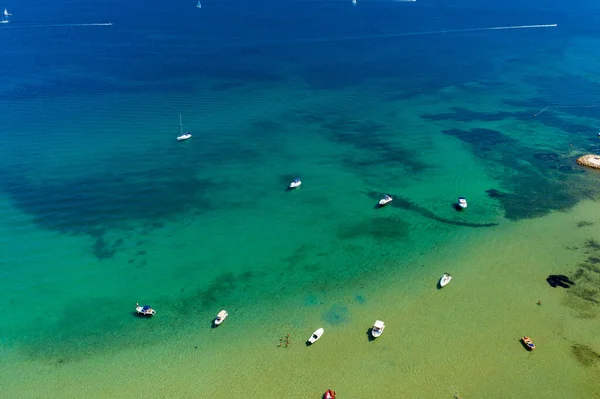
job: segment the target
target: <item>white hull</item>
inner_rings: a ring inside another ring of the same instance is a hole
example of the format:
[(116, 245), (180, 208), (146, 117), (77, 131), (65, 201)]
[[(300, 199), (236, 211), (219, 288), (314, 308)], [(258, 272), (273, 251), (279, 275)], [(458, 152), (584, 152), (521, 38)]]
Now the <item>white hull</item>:
[(193, 136), (190, 134), (185, 134), (177, 137), (177, 141), (184, 141), (189, 139)]
[(382, 207), (390, 203), (393, 199), (391, 196), (387, 195), (383, 198), (379, 200), (381, 201), (378, 202), (379, 207)]
[(374, 324), (372, 330), (371, 329), (371, 334), (373, 337), (374, 338), (381, 336), (385, 328), (385, 324), (383, 321), (379, 320), (377, 320)]
[(215, 318), (214, 323), (217, 327), (219, 325), (227, 318), (228, 314), (225, 310), (222, 310), (222, 311), (218, 313), (217, 317)]
[(450, 282), (452, 278), (450, 274), (446, 273), (441, 277), (441, 278), (439, 282), (440, 287), (444, 287), (445, 286)]
[(467, 202), (465, 198), (461, 197), (458, 198), (457, 204), (460, 209), (466, 209), (467, 207)]
[(143, 309), (145, 308), (141, 306), (136, 306), (136, 312), (141, 315), (148, 316), (153, 316), (157, 313), (156, 312), (155, 310), (151, 308), (147, 309)]
[(289, 188), (294, 189), (292, 188), (296, 188), (300, 186), (301, 186), (302, 182), (299, 180), (294, 180), (294, 181), (290, 183)]
[(318, 340), (322, 335), (324, 331), (324, 329), (322, 328), (320, 328), (314, 332), (308, 340), (309, 343), (312, 344)]

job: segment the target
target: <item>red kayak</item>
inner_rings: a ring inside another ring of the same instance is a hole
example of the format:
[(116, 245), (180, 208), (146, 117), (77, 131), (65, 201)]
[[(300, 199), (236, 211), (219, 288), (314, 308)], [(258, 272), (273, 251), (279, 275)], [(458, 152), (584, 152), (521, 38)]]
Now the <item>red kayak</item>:
[(328, 389), (323, 396), (324, 399), (335, 399), (336, 397), (336, 392), (330, 389)]

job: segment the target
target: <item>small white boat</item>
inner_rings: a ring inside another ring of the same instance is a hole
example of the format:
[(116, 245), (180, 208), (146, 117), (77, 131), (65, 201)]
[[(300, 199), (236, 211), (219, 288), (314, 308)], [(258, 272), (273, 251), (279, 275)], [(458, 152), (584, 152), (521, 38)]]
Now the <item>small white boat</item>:
[(199, 8), (203, 8), (202, 7), (200, 0), (198, 0), (197, 6), (195, 7)]
[(467, 207), (467, 202), (465, 198), (463, 197), (459, 197), (457, 202), (457, 206), (461, 209), (466, 209)]
[(376, 320), (376, 321), (373, 326), (371, 333), (374, 338), (380, 337), (385, 327), (385, 323), (384, 322), (380, 320)]
[(440, 288), (445, 286), (451, 281), (452, 277), (449, 273), (444, 273), (440, 280), (439, 281)]
[(219, 325), (227, 318), (228, 314), (226, 310), (221, 310), (218, 314), (214, 321), (214, 323), (217, 327)]
[(184, 134), (183, 135), (182, 122), (182, 118), (180, 113), (179, 115), (180, 123), (179, 132), (179, 136), (177, 137), (177, 141), (182, 141), (190, 139), (193, 136), (188, 132), (187, 132)]
[(352, 0), (352, 4), (355, 6), (357, 4), (357, 0)]
[(301, 178), (296, 178), (290, 183), (289, 188), (291, 188), (291, 189), (299, 187), (302, 183), (300, 179)]
[(3, 17), (1, 21), (0, 19), (0, 23), (1, 23), (5, 24), (10, 22), (11, 21), (7, 18), (10, 16), (12, 16), (13, 15), (6, 10), (8, 9), (5, 9), (3, 13)]
[(312, 344), (318, 340), (322, 335), (324, 331), (324, 329), (322, 328), (320, 328), (314, 332), (308, 340), (309, 343)]
[(386, 194), (378, 203), (379, 207), (382, 207), (388, 204), (393, 201), (392, 197)]
[(136, 312), (141, 315), (148, 316), (153, 316), (157, 313), (156, 312), (152, 307), (148, 305), (140, 306), (139, 303), (136, 303)]

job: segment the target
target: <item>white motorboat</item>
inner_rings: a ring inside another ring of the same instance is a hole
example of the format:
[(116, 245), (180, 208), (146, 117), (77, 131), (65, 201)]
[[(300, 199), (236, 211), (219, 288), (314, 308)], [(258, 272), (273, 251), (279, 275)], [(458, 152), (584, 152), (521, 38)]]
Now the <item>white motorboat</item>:
[(457, 202), (457, 206), (461, 209), (466, 209), (467, 207), (467, 202), (465, 198), (463, 197), (459, 197)]
[(221, 310), (218, 314), (214, 321), (215, 326), (217, 326), (219, 325), (227, 318), (228, 314), (226, 310)]
[(451, 281), (452, 277), (449, 273), (444, 273), (440, 280), (439, 279), (439, 284), (440, 288), (445, 286)]
[(177, 137), (177, 141), (182, 141), (190, 139), (192, 136), (189, 132), (183, 133), (182, 124), (182, 118), (180, 113), (179, 115), (180, 123), (179, 132), (179, 136)]
[(373, 326), (371, 333), (374, 338), (380, 337), (385, 327), (385, 323), (384, 322), (380, 320), (376, 320), (376, 321)]
[(302, 183), (300, 179), (301, 178), (296, 178), (290, 183), (289, 188), (291, 188), (291, 189), (299, 187)]
[(379, 207), (382, 207), (388, 204), (393, 201), (392, 197), (386, 194), (378, 203)]
[(320, 328), (314, 332), (308, 340), (309, 343), (312, 344), (318, 340), (322, 335), (324, 331), (324, 329), (322, 328)]
[(148, 305), (140, 306), (139, 303), (136, 303), (136, 308), (135, 308), (137, 313), (144, 316), (153, 316), (157, 313), (156, 312), (152, 307)]
[(355, 6), (357, 4), (357, 0), (352, 0), (352, 4)]

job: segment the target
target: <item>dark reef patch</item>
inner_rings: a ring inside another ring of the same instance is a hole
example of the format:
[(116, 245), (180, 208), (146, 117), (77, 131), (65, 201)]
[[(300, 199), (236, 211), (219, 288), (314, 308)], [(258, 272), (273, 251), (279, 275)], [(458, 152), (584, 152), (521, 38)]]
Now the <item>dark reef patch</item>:
[(92, 252), (97, 259), (102, 260), (113, 258), (119, 248), (121, 248), (123, 244), (123, 240), (119, 239), (112, 243), (111, 243), (103, 237), (97, 238), (92, 247)]
[(597, 353), (589, 347), (585, 345), (577, 344), (573, 344), (571, 347), (572, 353), (579, 362), (586, 367), (590, 367), (594, 365), (600, 361), (600, 354)]
[(375, 240), (384, 241), (398, 241), (406, 239), (409, 236), (410, 228), (409, 224), (396, 217), (375, 217), (373, 218), (341, 226), (338, 230), (337, 237), (341, 239), (355, 239), (365, 237), (369, 237)]
[(322, 316), (323, 320), (332, 325), (339, 325), (347, 323), (350, 321), (350, 316), (348, 308), (345, 306), (337, 304), (331, 306), (328, 310), (324, 312)]
[(571, 285), (575, 285), (575, 283), (566, 276), (564, 275), (549, 275), (546, 279), (546, 280), (551, 287), (555, 288), (559, 286), (563, 288), (567, 288), (567, 289), (571, 287)]
[[(476, 228), (489, 227), (497, 226), (497, 223), (478, 223), (464, 222), (456, 220), (446, 219), (438, 216), (429, 210), (401, 196), (395, 194), (389, 193), (393, 200), (390, 205), (386, 205), (389, 207), (397, 208), (414, 212), (422, 216), (432, 220), (451, 225)], [(383, 195), (383, 193), (372, 191), (364, 193), (375, 201), (378, 201)]]
[[(581, 197), (594, 198), (600, 191), (583, 185), (583, 180), (578, 180), (577, 176), (580, 172), (570, 157), (553, 151), (540, 151), (536, 148), (527, 146), (501, 132), (489, 129), (475, 128), (469, 130), (453, 129), (444, 130), (442, 133), (456, 138), (470, 145), (474, 154), (486, 164), (490, 174), (496, 178), (506, 190), (487, 189), (488, 196), (496, 199), (502, 205), (506, 219), (515, 220), (543, 216), (554, 210), (565, 210), (575, 205)], [(569, 184), (565, 183), (570, 178)]]
[(291, 120), (300, 124), (314, 124), (324, 138), (334, 143), (351, 146), (359, 151), (350, 155), (341, 154), (343, 165), (360, 173), (368, 174), (376, 170), (379, 174), (382, 167), (399, 167), (415, 174), (430, 167), (427, 163), (421, 160), (414, 149), (404, 147), (398, 142), (396, 133), (386, 125), (374, 120), (361, 120), (346, 116), (341, 116), (339, 112), (331, 108), (325, 107), (317, 109), (296, 109), (286, 112), (283, 116), (283, 120)]

